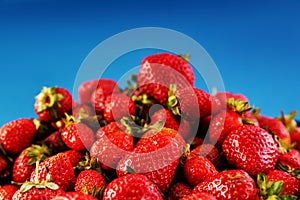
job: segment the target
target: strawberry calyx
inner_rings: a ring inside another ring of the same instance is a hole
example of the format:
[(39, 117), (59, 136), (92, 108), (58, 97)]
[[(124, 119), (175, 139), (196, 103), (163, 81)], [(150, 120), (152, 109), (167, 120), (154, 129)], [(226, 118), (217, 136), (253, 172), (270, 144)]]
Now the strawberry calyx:
[(91, 190), (90, 193), (88, 191), (86, 186), (83, 186), (81, 190), (82, 193), (88, 195), (90, 195), (97, 198), (98, 199), (102, 199), (103, 193), (105, 188), (103, 186), (98, 188), (98, 190), (95, 185), (94, 185)]
[(295, 177), (300, 180), (300, 169), (298, 168), (293, 168), (287, 165), (279, 164), (278, 164), (277, 168), (280, 170), (284, 171)]
[(263, 173), (259, 173), (257, 176), (257, 183), (259, 190), (259, 195), (261, 200), (275, 200), (277, 199), (282, 200), (286, 199), (291, 200), (296, 200), (297, 198), (296, 196), (287, 194), (282, 195), (280, 194), (283, 190), (284, 181), (268, 181), (268, 180), (267, 176)]
[(28, 149), (28, 153), (27, 151), (26, 155), (31, 158), (29, 159), (27, 164), (30, 165), (32, 165), (38, 161), (38, 162), (42, 162), (43, 161), (51, 154), (49, 148), (44, 144), (40, 146), (41, 145), (38, 145), (32, 144), (32, 146), (27, 148)]
[(91, 169), (96, 171), (102, 174), (102, 171), (98, 163), (98, 161), (97, 157), (93, 157), (91, 158), (89, 154), (90, 153), (86, 153), (86, 156), (85, 154), (84, 160), (78, 162), (78, 165), (74, 168), (81, 170), (87, 170)]
[(65, 97), (62, 94), (56, 93), (56, 88), (58, 87), (43, 87), (41, 91), (36, 97), (36, 99), (39, 103), (37, 109), (38, 112), (43, 112), (41, 111), (47, 110), (55, 117), (57, 117), (56, 109), (61, 106), (59, 102), (60, 101)]
[(179, 102), (175, 94), (177, 90), (176, 85), (177, 84), (170, 84), (168, 94), (168, 99), (166, 103), (166, 107), (176, 116), (181, 116), (181, 112), (179, 108)]
[(239, 99), (235, 100), (234, 98), (228, 98), (227, 101), (227, 106), (231, 109), (240, 114), (243, 114), (253, 109), (253, 107), (248, 105), (250, 104), (249, 103), (245, 101)]
[(190, 144), (185, 144), (187, 145), (183, 147), (183, 150), (181, 154), (179, 162), (180, 166), (181, 166), (183, 167), (185, 162), (187, 158), (191, 155)]
[(297, 111), (294, 110), (290, 112), (289, 115), (285, 115), (283, 111), (281, 111), (281, 116), (274, 117), (277, 119), (281, 121), (282, 121), (282, 122), (288, 131), (289, 132), (293, 131), (297, 129), (297, 123), (295, 119), (296, 115), (297, 115)]
[(184, 60), (184, 61), (189, 62), (190, 56), (191, 58), (190, 54), (183, 54), (185, 55), (179, 54), (178, 57), (179, 57)]

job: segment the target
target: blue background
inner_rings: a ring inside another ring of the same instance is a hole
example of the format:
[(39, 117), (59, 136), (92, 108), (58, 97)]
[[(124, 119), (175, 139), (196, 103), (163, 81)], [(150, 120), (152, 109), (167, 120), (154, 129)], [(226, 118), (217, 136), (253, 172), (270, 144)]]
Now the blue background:
[[(263, 114), (274, 116), (279, 115), (281, 110), (288, 112), (294, 109), (300, 111), (299, 75), (300, 59), (300, 1), (295, 0), (283, 1), (270, 0), (262, 1), (160, 1), (156, 0), (148, 1), (106, 1), (82, 0), (62, 1), (12, 0), (0, 0), (0, 64), (1, 68), (0, 81), (1, 100), (0, 109), (0, 125), (17, 118), (36, 116), (33, 110), (34, 96), (38, 94), (42, 86), (51, 86), (58, 85), (73, 91), (73, 83), (78, 69), (85, 58), (100, 42), (118, 33), (132, 28), (153, 26), (173, 29), (183, 33), (193, 38), (203, 46), (215, 62), (223, 78), (226, 90), (237, 93), (243, 93), (249, 98), (251, 103), (261, 108)], [(123, 60), (125, 66), (135, 65), (140, 62), (147, 52), (143, 52)], [(111, 78), (118, 78), (113, 72), (106, 75)]]

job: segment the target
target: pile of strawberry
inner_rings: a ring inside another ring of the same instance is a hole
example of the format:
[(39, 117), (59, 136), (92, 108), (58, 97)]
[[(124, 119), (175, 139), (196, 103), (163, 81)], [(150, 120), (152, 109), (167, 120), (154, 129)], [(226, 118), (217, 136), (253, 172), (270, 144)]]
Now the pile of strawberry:
[(210, 94), (203, 90), (194, 86), (195, 79), (193, 69), (185, 56), (177, 56), (167, 52), (148, 56), (142, 61), (138, 75), (133, 77), (127, 88), (121, 89), (116, 81), (109, 79), (88, 80), (80, 85), (78, 92), (79, 102), (75, 101), (70, 93), (62, 87), (44, 87), (36, 97), (34, 109), (38, 117), (33, 119), (21, 118), (3, 125), (0, 130), (0, 143), (1, 147), (0, 160), (0, 199), (9, 200), (55, 200), (162, 199), (176, 200), (201, 199), (205, 200), (226, 199), (247, 200), (266, 199), (296, 199), (300, 197), (300, 131), (294, 119), (296, 112), (274, 118), (261, 115), (258, 110), (249, 106), (248, 99), (244, 95), (225, 92)]

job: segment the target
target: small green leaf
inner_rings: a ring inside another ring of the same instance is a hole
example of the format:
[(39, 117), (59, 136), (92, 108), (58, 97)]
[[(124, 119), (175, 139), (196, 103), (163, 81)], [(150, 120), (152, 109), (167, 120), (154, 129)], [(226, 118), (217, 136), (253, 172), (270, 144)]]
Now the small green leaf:
[(130, 174), (134, 174), (135, 172), (135, 170), (129, 166), (126, 166), (126, 171)]
[(31, 188), (35, 186), (35, 184), (31, 182), (25, 182), (20, 188), (20, 192), (22, 192), (22, 193), (26, 192), (31, 189)]
[(269, 195), (278, 195), (282, 192), (284, 183), (282, 182), (284, 181), (277, 181), (275, 182), (270, 182), (271, 184), (269, 189), (268, 192)]
[(50, 189), (52, 190), (56, 190), (59, 189), (59, 186), (53, 182), (48, 182), (48, 184), (47, 182), (45, 186)]

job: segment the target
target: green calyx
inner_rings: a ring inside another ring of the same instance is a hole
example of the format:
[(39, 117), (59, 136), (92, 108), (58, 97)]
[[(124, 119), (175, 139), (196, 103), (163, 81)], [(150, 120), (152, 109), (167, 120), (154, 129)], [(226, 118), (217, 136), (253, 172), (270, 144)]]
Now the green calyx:
[(248, 102), (246, 102), (242, 100), (234, 100), (234, 98), (229, 98), (228, 97), (227, 102), (228, 107), (236, 112), (241, 113), (239, 114), (243, 114), (252, 109), (254, 108), (252, 107), (250, 107)]
[(290, 166), (286, 165), (278, 164), (277, 168), (280, 170), (284, 171), (295, 177), (300, 180), (300, 169), (296, 168), (291, 168)]
[(88, 191), (86, 186), (83, 186), (81, 192), (84, 194), (88, 194), (92, 196), (97, 198), (98, 199), (102, 199), (103, 194), (104, 190), (104, 187), (101, 187), (97, 189), (95, 185), (94, 185), (89, 193), (89, 191)]
[(269, 182), (267, 177), (265, 174), (261, 173), (257, 175), (257, 183), (259, 190), (259, 195), (261, 200), (296, 200), (297, 198), (296, 196), (290, 195), (281, 195), (281, 193), (283, 190), (284, 183), (283, 181)]
[(32, 146), (27, 148), (27, 151), (26, 155), (31, 158), (29, 159), (27, 164), (30, 165), (32, 165), (36, 163), (37, 161), (40, 162), (44, 161), (47, 157), (48, 156), (51, 154), (49, 149), (44, 143), (42, 146), (33, 144)]
[(54, 117), (56, 114), (51, 112), (52, 111), (61, 106), (59, 103), (64, 97), (62, 94), (56, 93), (56, 87), (52, 87), (48, 88), (47, 87), (43, 87), (40, 93), (35, 97), (38, 102), (39, 102), (37, 110), (39, 112), (41, 112), (48, 109), (51, 113)]
[(284, 125), (288, 131), (289, 132), (293, 131), (297, 129), (297, 122), (295, 120), (296, 114), (297, 116), (297, 111), (294, 110), (290, 112), (289, 115), (285, 115), (283, 111), (281, 111), (281, 116), (276, 117), (276, 119), (281, 120)]
[(102, 171), (98, 163), (98, 159), (96, 157), (92, 157), (92, 159), (88, 153), (86, 153), (85, 157), (86, 158), (78, 163), (78, 165), (74, 168), (81, 170), (87, 170), (91, 169), (96, 171), (100, 173), (102, 173)]
[(181, 116), (181, 112), (179, 108), (179, 102), (175, 94), (176, 94), (177, 89), (176, 84), (170, 84), (168, 94), (168, 99), (166, 103), (167, 108), (176, 116)]
[(190, 56), (191, 58), (190, 54), (188, 54), (180, 55), (182, 54), (178, 55), (178, 57), (179, 57), (184, 60), (184, 61), (189, 62)]

